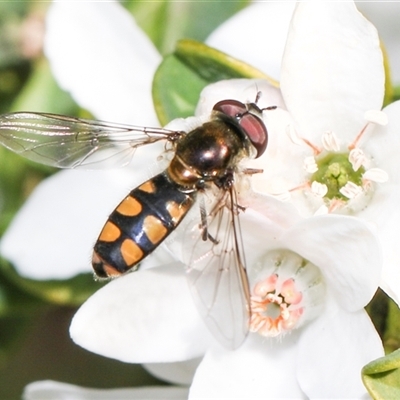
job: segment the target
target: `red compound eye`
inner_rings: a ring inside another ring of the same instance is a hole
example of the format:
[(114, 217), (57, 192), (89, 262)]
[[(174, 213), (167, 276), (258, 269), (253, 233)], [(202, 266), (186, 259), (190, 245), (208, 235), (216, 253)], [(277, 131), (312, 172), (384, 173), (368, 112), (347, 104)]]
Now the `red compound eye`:
[(213, 110), (222, 112), (222, 113), (235, 118), (236, 117), (240, 116), (245, 113), (247, 113), (247, 109), (246, 105), (238, 101), (234, 100), (222, 100), (214, 105)]
[(256, 148), (257, 154), (256, 158), (260, 156), (265, 152), (268, 142), (268, 135), (267, 130), (263, 121), (257, 116), (251, 113), (247, 113), (240, 119), (239, 123), (242, 128), (255, 148)]
[(221, 112), (226, 115), (235, 119), (257, 151), (256, 157), (262, 156), (267, 146), (268, 140), (268, 133), (264, 123), (261, 118), (249, 111), (246, 105), (236, 100), (224, 100), (215, 104), (213, 110)]

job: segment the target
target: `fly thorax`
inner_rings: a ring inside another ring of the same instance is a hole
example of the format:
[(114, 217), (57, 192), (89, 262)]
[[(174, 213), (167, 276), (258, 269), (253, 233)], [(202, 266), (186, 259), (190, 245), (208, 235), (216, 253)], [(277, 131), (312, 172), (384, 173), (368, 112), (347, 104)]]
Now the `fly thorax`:
[(235, 129), (224, 122), (219, 120), (212, 120), (190, 132), (183, 138), (177, 144), (175, 156), (170, 165), (168, 171), (172, 179), (178, 183), (183, 182), (183, 184), (194, 184), (196, 180), (201, 179), (207, 181), (213, 181), (225, 175), (227, 170), (234, 169), (239, 161), (248, 154), (247, 148), (241, 135)]

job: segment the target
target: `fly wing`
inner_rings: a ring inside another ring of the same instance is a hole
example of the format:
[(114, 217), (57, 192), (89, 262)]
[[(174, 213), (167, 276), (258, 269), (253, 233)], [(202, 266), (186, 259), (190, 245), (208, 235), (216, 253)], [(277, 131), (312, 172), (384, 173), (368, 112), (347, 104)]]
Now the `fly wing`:
[(233, 187), (227, 191), (222, 191), (211, 211), (207, 213), (202, 205), (202, 222), (193, 227), (187, 238), (194, 243), (188, 262), (188, 278), (191, 291), (198, 309), (210, 331), (219, 342), (226, 347), (233, 349), (238, 347), (247, 336), (250, 316), (249, 301), (249, 287), (247, 278), (242, 240), (239, 222), (239, 210), (236, 200), (236, 193)]
[(136, 148), (162, 140), (175, 141), (182, 133), (159, 128), (148, 128), (136, 126), (122, 125), (99, 121), (76, 118), (53, 114), (25, 112), (0, 115), (0, 144), (20, 155), (35, 162), (60, 168), (74, 168), (81, 167), (94, 168), (111, 167), (123, 166), (129, 163)]

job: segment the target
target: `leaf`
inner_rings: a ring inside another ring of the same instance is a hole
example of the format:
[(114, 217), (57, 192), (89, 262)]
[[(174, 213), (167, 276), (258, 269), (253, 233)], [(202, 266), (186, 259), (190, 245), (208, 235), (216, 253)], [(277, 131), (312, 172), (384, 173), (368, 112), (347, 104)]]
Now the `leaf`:
[(204, 41), (211, 32), (223, 22), (249, 4), (249, 0), (227, 1), (196, 1), (174, 2), (166, 0), (161, 0), (154, 2), (145, 2), (134, 0), (122, 2), (123, 4), (134, 16), (137, 23), (147, 34), (153, 42), (161, 54), (165, 55), (173, 51), (175, 44), (179, 39), (188, 38)]
[(49, 303), (67, 306), (79, 306), (90, 296), (104, 285), (104, 282), (95, 281), (92, 274), (80, 274), (70, 279), (64, 280), (57, 280), (39, 281), (22, 277), (21, 278), (10, 264), (5, 262), (1, 263), (2, 271), (7, 278), (16, 286), (21, 290), (29, 294)]
[(153, 83), (153, 98), (156, 111), (161, 124), (164, 125), (173, 119), (181, 117), (187, 117), (193, 115), (202, 89), (209, 84), (225, 79), (240, 78), (257, 78), (266, 79), (278, 87), (278, 83), (260, 71), (246, 63), (197, 41), (185, 39), (178, 42), (174, 53), (163, 60), (156, 72)]
[(377, 400), (396, 399), (400, 398), (400, 348), (390, 354), (373, 361), (366, 365), (362, 370), (362, 378), (365, 385), (372, 398)]
[(393, 86), (392, 78), (391, 77), (390, 64), (388, 54), (383, 42), (381, 40), (381, 48), (383, 56), (383, 60), (385, 73), (385, 83), (384, 106), (385, 106), (391, 103), (396, 100), (395, 95), (395, 89)]

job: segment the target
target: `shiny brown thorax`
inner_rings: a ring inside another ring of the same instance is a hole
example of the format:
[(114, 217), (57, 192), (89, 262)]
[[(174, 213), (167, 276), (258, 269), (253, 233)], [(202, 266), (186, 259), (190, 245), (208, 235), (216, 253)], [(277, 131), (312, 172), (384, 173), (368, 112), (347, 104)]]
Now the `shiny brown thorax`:
[(208, 182), (215, 182), (225, 177), (227, 173), (231, 173), (242, 158), (249, 156), (249, 145), (248, 140), (242, 132), (240, 127), (233, 123), (229, 117), (229, 120), (219, 113), (214, 113), (214, 119), (198, 127), (187, 134), (177, 143), (174, 156), (167, 170), (170, 179), (185, 190), (199, 190)]

